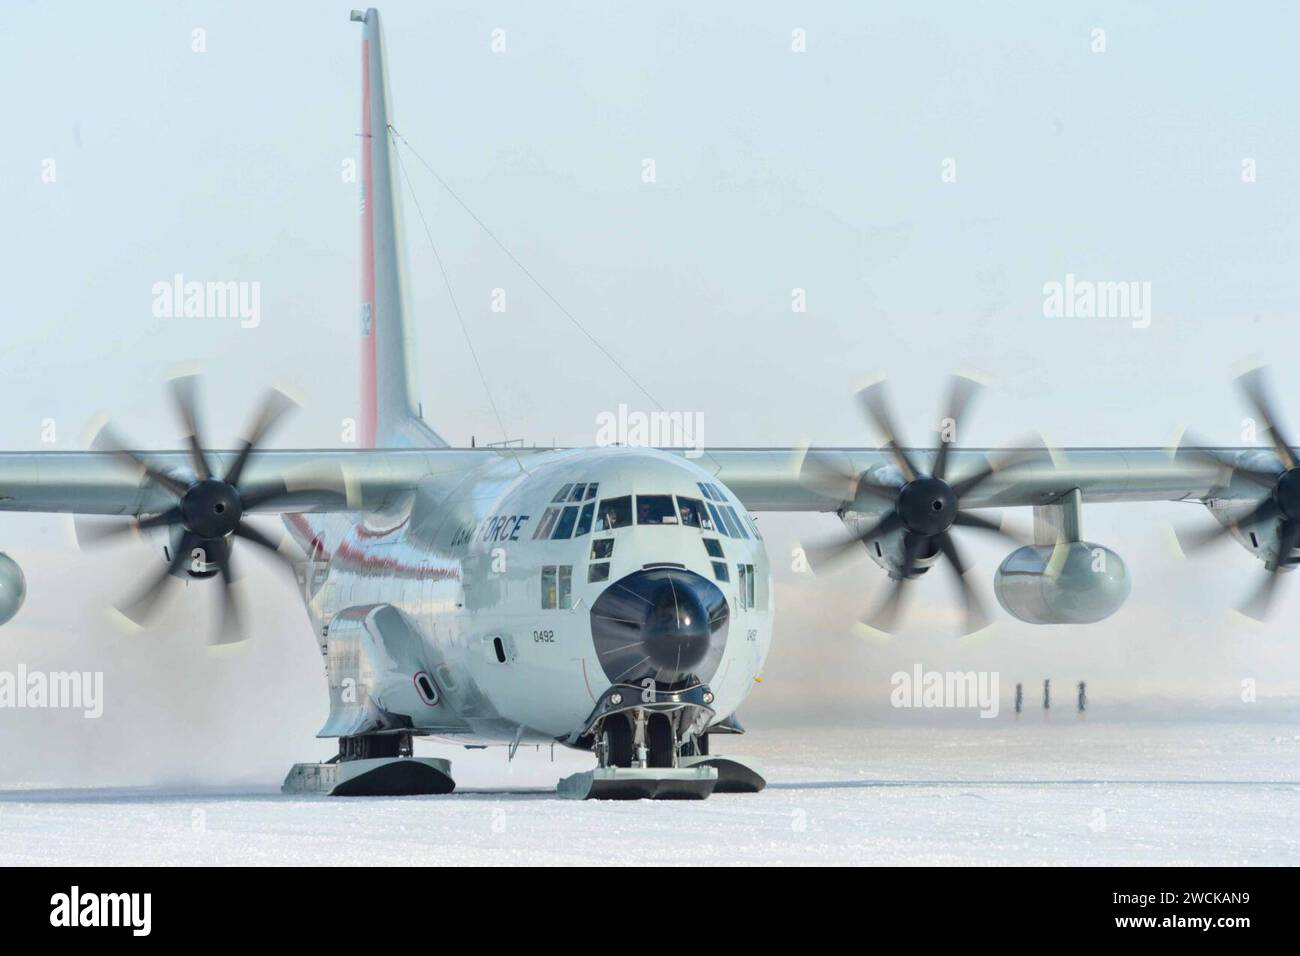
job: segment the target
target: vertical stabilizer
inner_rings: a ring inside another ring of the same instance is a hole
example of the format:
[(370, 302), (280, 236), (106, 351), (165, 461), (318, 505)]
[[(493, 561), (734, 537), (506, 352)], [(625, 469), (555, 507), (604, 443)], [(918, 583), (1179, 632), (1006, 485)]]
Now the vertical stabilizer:
[(412, 332), (406, 306), (404, 266), (405, 247), (400, 216), (397, 177), (389, 132), (390, 114), (383, 36), (379, 12), (372, 7), (364, 13), (352, 11), (350, 19), (364, 23), (362, 50), (362, 103), (360, 200), (362, 241), (360, 330), (361, 342), (361, 411), (358, 436), (363, 447), (445, 447), (446, 443), (422, 421), (416, 396), (412, 356)]

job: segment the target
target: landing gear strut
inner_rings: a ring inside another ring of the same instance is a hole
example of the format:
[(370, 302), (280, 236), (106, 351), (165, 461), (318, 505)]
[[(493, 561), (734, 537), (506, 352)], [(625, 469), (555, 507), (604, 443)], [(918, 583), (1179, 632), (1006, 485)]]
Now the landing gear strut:
[(714, 792), (755, 792), (765, 787), (765, 780), (755, 769), (739, 759), (709, 755), (709, 728), (728, 732), (733, 719), (718, 721), (714, 693), (705, 683), (683, 688), (660, 688), (650, 680), (639, 686), (620, 684), (609, 687), (599, 698), (582, 731), (570, 737), (568, 743), (586, 742), (594, 750), (598, 765), (595, 770), (573, 774), (561, 780), (556, 790), (560, 797), (579, 799), (702, 799)]
[(628, 768), (672, 768), (678, 766), (678, 754), (686, 752), (685, 745), (679, 743), (679, 726), (680, 712), (665, 713), (636, 709), (623, 713), (615, 713), (606, 717), (602, 724), (596, 748), (598, 762), (601, 767)]

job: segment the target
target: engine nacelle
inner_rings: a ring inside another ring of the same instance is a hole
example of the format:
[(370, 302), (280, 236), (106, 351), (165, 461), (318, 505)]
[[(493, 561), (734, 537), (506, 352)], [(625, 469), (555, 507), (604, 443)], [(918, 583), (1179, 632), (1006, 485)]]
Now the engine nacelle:
[(1130, 581), (1125, 563), (1116, 553), (1100, 545), (1081, 541), (1053, 546), (1025, 546), (1011, 553), (1000, 565), (994, 577), (994, 590), (1003, 609), (1021, 621), (1034, 624), (1085, 624), (1098, 622), (1110, 616), (1122, 606), (1130, 593)]
[(19, 565), (7, 555), (0, 553), (0, 625), (5, 624), (14, 617), (23, 604), (26, 591), (25, 577)]

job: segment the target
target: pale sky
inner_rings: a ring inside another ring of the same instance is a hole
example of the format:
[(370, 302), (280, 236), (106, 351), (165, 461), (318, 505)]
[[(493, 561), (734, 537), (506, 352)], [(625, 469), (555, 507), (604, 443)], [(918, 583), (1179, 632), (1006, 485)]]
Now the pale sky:
[[(559, 300), (669, 409), (703, 413), (708, 445), (874, 444), (851, 399), (868, 378), (888, 374), (911, 443), (927, 443), (948, 372), (973, 367), (991, 379), (965, 442), (992, 445), (1038, 427), (1057, 445), (1163, 445), (1180, 423), (1234, 445), (1244, 411), (1229, 382), (1237, 361), (1271, 360), (1279, 403), (1300, 423), (1300, 384), (1284, 361), (1300, 347), (1300, 92), (1294, 80), (1294, 5), (1101, 2), (1082, 4), (669, 3), (625, 5), (440, 2), (384, 4), (395, 125)], [(360, 29), (343, 3), (77, 3), (9, 3), (0, 26), (0, 83), (7, 92), (0, 183), (5, 303), (0, 449), (78, 448), (93, 416), (107, 414), (140, 444), (171, 448), (179, 434), (161, 390), (172, 369), (197, 362), (205, 368), (211, 441), (228, 445), (265, 385), (289, 385), (305, 407), (274, 441), (287, 446), (334, 445), (356, 402), (357, 190), (341, 173), (357, 149)], [(1296, 691), (1300, 670), (1290, 619), (1299, 606), (1294, 581), (1270, 625), (1250, 631), (1223, 616), (1261, 571), (1232, 546), (1191, 564), (1170, 555), (1163, 536), (1171, 518), (1210, 520), (1190, 507), (1130, 505), (1087, 510), (1085, 533), (1125, 555), (1135, 579), (1129, 607), (1095, 628), (1034, 628), (1008, 620), (980, 646), (959, 645), (918, 623), (909, 644), (866, 645), (848, 628), (884, 577), (872, 564), (814, 582), (784, 572), (795, 541), (835, 531), (832, 519), (764, 517), (783, 604), (769, 680), (752, 707), (785, 716), (820, 688), (842, 698), (910, 663), (1092, 678), (1096, 694), (1139, 699), (1148, 689), (1231, 701), (1242, 677)], [(209, 672), (202, 649), (164, 669), (91, 615), (147, 569), (69, 550), (64, 519), (3, 517), (0, 544), (28, 570), (29, 608), (0, 633), (0, 665), (114, 667), (135, 700), (179, 700), (227, 683), (270, 720), (289, 699), (310, 734), (324, 717), (325, 693), (303, 614), (282, 582), (257, 582), (258, 606), (280, 629)], [(510, 435), (541, 444), (591, 444), (598, 413), (646, 401), (524, 277), (417, 163), (410, 171)], [(500, 438), (409, 195), (404, 199), (420, 395), (427, 419), (454, 445)], [(195, 280), (260, 282), (262, 324), (153, 317), (151, 287), (179, 272)], [(1043, 285), (1066, 277), (1151, 283), (1153, 320), (1044, 318)], [(915, 590), (941, 621), (954, 596), (938, 574)], [(974, 547), (984, 594), (1002, 548)], [(192, 730), (231, 735), (219, 700)], [(190, 594), (169, 620), (181, 630), (209, 597)], [(793, 289), (806, 289), (807, 312), (791, 311)], [(56, 423), (58, 443), (40, 444), (45, 420)], [(495, 288), (506, 289), (506, 312), (490, 311)]]

